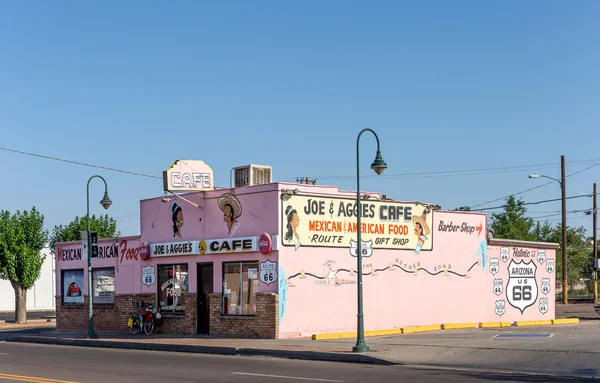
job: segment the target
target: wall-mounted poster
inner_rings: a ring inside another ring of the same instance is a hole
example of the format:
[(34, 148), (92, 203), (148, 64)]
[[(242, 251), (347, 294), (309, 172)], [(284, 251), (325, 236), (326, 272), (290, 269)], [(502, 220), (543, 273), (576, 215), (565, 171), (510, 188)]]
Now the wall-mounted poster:
[(115, 280), (115, 268), (107, 268), (105, 269), (99, 269), (93, 270), (93, 289), (94, 293), (93, 302), (95, 304), (114, 304)]
[(63, 270), (62, 275), (63, 297), (63, 302), (67, 304), (84, 304), (84, 298), (83, 294), (84, 290), (84, 276), (83, 269), (78, 269), (76, 270)]

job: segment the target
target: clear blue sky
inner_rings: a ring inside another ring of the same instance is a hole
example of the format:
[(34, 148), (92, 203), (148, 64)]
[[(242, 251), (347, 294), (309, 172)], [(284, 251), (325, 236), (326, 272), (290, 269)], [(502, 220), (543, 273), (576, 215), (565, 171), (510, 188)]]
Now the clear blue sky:
[[(368, 168), (375, 154), (375, 140), (366, 134), (361, 141), (362, 189), (382, 192), (395, 199), (427, 201), (449, 209), (462, 205), (475, 205), (547, 182), (527, 178), (532, 171), (560, 178), (560, 154), (566, 155), (568, 175), (600, 162), (598, 149), (600, 118), (600, 1), (531, 1), (310, 1), (230, 1), (226, 3), (187, 1), (68, 2), (64, 1), (4, 2), (0, 3), (0, 146), (29, 152), (159, 176), (176, 159), (202, 159), (214, 168), (217, 186), (227, 186), (230, 168), (250, 163), (273, 165), (275, 181), (293, 181), (300, 176), (318, 177), (318, 184), (334, 184), (346, 189), (355, 189), (355, 135), (365, 126), (374, 129), (381, 139), (383, 156), (390, 167), (378, 178)], [(3, 176), (0, 209), (28, 209), (35, 204), (45, 216), (48, 229), (85, 213), (87, 179), (95, 173), (106, 177), (114, 204), (107, 212), (115, 218), (123, 235), (139, 234), (139, 199), (162, 195), (161, 180), (112, 172), (0, 150), (0, 170)], [(591, 193), (593, 182), (600, 181), (599, 165), (568, 178), (567, 195)], [(561, 197), (557, 183), (522, 194), (527, 202)], [(105, 213), (97, 203), (102, 198), (102, 182), (94, 179), (91, 190), (92, 213)], [(559, 202), (531, 206), (532, 217), (560, 211)], [(591, 197), (569, 200), (568, 210), (591, 208)], [(591, 218), (569, 213), (569, 225), (591, 226)], [(422, 173), (495, 168), (509, 168), (493, 172), (430, 174)], [(559, 223), (560, 215), (549, 218)]]

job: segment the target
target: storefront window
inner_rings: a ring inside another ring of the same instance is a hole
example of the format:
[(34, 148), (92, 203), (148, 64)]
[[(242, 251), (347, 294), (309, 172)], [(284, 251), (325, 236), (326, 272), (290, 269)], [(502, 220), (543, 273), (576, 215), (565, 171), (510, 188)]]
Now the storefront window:
[(225, 315), (256, 315), (256, 294), (259, 288), (258, 269), (258, 262), (254, 261), (252, 262), (236, 262), (223, 264), (223, 292), (222, 313)]
[(83, 269), (77, 269), (75, 270), (62, 270), (62, 300), (63, 304), (68, 305), (83, 305), (84, 301), (83, 291), (84, 281), (84, 274)]
[(104, 268), (102, 269), (92, 269), (93, 278), (92, 278), (94, 295), (93, 296), (93, 304), (103, 305), (110, 304), (114, 304), (115, 282), (115, 268)]
[(161, 313), (166, 314), (182, 315), (185, 313), (184, 294), (188, 292), (188, 264), (180, 264), (176, 265), (158, 265), (158, 296)]

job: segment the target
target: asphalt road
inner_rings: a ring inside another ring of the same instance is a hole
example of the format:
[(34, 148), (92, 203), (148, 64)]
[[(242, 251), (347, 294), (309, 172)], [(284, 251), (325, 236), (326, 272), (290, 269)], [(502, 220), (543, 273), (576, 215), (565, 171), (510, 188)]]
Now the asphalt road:
[[(42, 317), (50, 316), (54, 316), (56, 315), (55, 311), (28, 311), (27, 314), (27, 319), (29, 320), (38, 319), (42, 319)], [(0, 312), (0, 321), (4, 322), (5, 321), (14, 321), (15, 317), (15, 313), (13, 312)]]
[(475, 371), (465, 371), (411, 368), (402, 366), (383, 366), (276, 359), (160, 352), (41, 345), (0, 342), (0, 382), (21, 381), (43, 383), (102, 382), (160, 382), (173, 381), (178, 383), (191, 382), (329, 382), (336, 383), (349, 382), (386, 381), (396, 382), (400, 381), (429, 383), (450, 382), (583, 382), (583, 379), (563, 379), (544, 376), (508, 375)]

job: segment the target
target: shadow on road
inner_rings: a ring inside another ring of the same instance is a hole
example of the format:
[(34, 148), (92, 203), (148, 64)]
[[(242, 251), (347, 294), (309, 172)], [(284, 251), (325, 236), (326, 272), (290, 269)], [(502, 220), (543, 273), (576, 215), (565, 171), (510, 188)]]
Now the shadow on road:
[[(598, 382), (599, 379), (579, 377), (567, 377), (544, 375), (539, 375), (512, 373), (506, 373), (482, 371), (458, 371), (452, 370), (452, 376), (463, 376), (465, 381), (474, 382), (478, 381), (485, 382), (519, 382), (536, 383), (569, 382)], [(575, 375), (598, 376), (598, 369), (581, 369), (579, 370), (572, 370), (569, 374)], [(437, 372), (441, 374), (440, 378), (442, 382), (444, 373), (438, 370)]]

